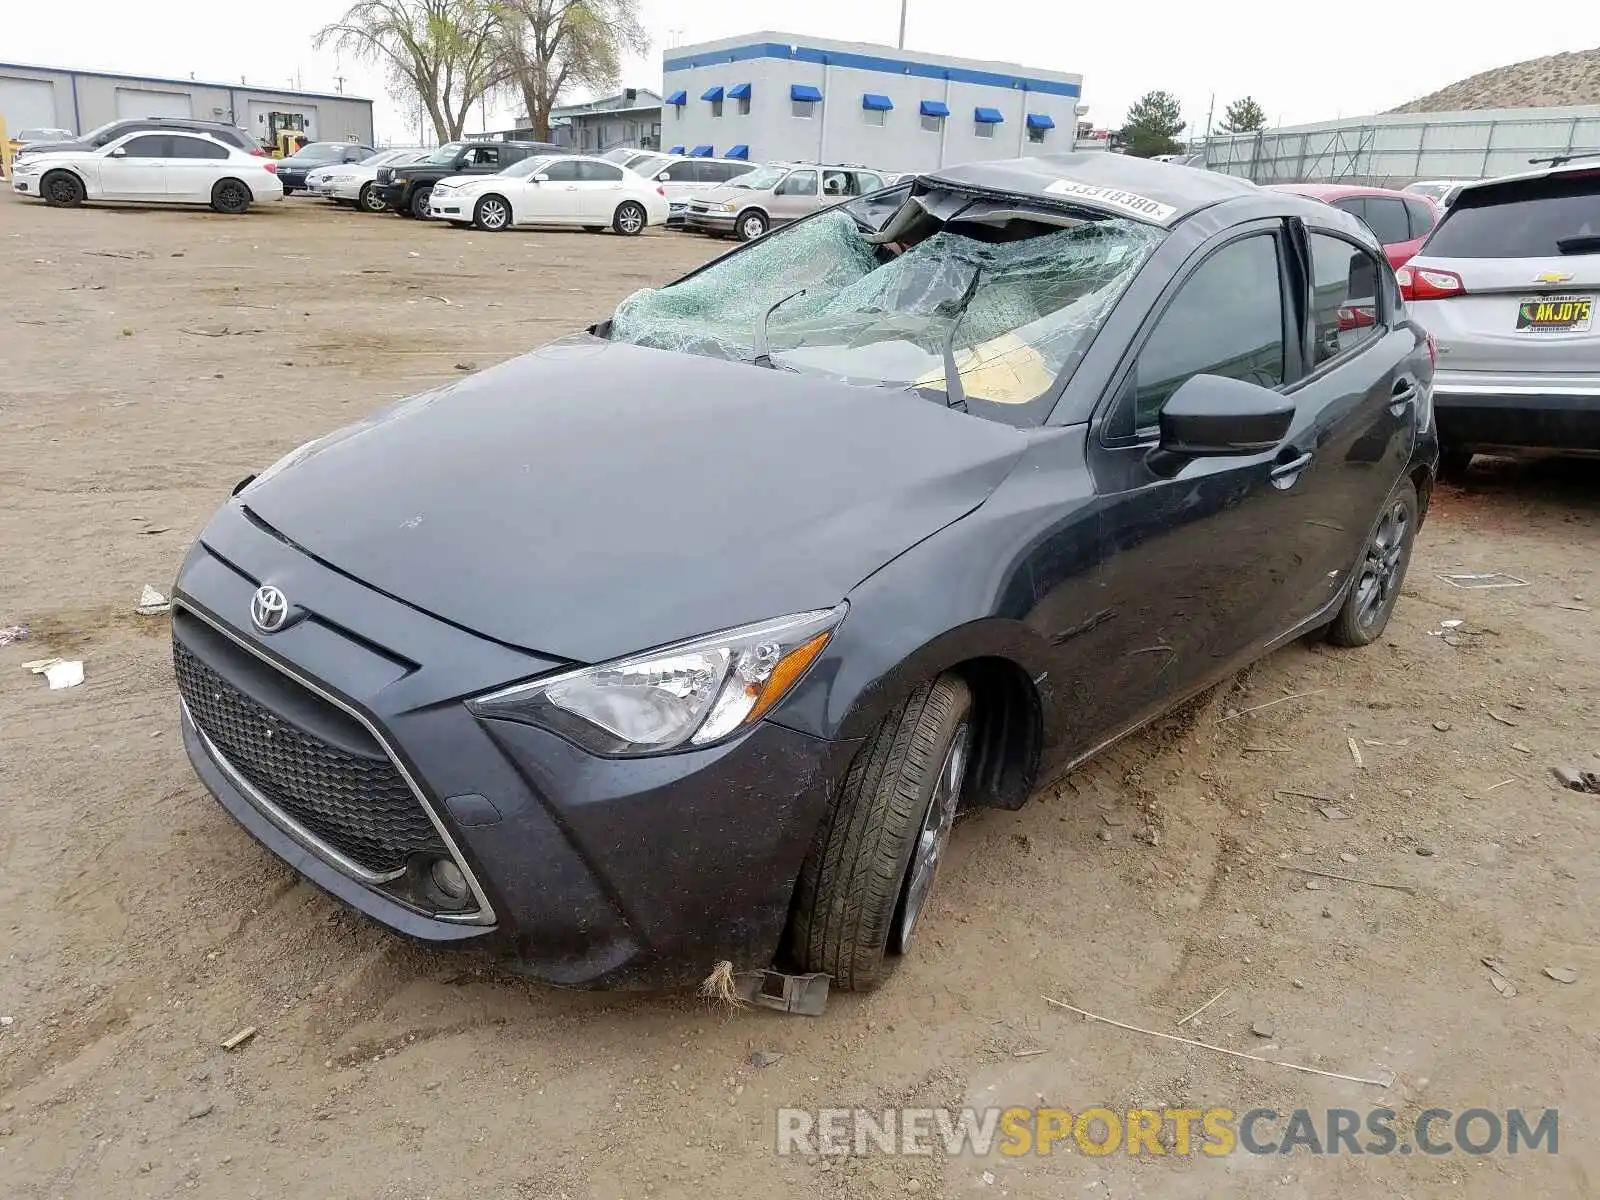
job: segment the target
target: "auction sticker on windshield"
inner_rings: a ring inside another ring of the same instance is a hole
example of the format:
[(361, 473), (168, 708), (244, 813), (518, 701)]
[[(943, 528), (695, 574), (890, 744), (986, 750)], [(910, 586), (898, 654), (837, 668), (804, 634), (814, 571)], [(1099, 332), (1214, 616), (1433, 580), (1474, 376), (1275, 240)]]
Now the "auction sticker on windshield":
[(1121, 211), (1153, 223), (1164, 225), (1170, 221), (1177, 211), (1176, 207), (1123, 189), (1062, 179), (1047, 185), (1046, 192), (1071, 199), (1079, 199)]

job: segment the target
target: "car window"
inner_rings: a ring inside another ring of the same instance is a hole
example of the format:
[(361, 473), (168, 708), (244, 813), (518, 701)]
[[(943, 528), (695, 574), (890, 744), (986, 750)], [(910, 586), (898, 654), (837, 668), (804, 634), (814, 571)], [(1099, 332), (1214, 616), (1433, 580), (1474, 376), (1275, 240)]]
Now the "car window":
[(1378, 297), (1382, 268), (1371, 253), (1351, 242), (1332, 235), (1312, 232), (1310, 239), (1312, 258), (1312, 314), (1314, 326), (1313, 366), (1328, 360), (1376, 336), (1382, 326)]
[(226, 159), (230, 157), (228, 150), (220, 144), (201, 138), (170, 135), (170, 157), (193, 159)]
[(799, 170), (790, 173), (775, 189), (775, 194), (813, 196), (817, 194), (818, 182), (817, 172), (813, 170)]
[(669, 182), (695, 182), (698, 176), (697, 164), (690, 160), (681, 160), (671, 164), (665, 171)]
[(1407, 241), (1412, 237), (1405, 205), (1399, 198), (1369, 196), (1364, 199), (1364, 213), (1363, 218), (1381, 244), (1390, 245)]
[(1427, 202), (1416, 200), (1406, 200), (1404, 203), (1409, 219), (1410, 238), (1424, 237), (1431, 229), (1435, 221), (1435, 211)]
[(698, 161), (693, 164), (695, 171), (695, 178), (697, 182), (709, 184), (719, 184), (727, 182), (731, 177), (728, 164), (704, 161)]
[(862, 171), (855, 173), (858, 181), (859, 191), (862, 194), (878, 190), (884, 186), (882, 178), (875, 173)]
[(620, 182), (623, 177), (621, 168), (613, 164), (593, 161), (582, 161), (577, 164), (579, 171), (579, 178), (584, 181), (591, 182)]
[(1428, 256), (1470, 258), (1551, 258), (1600, 252), (1600, 177), (1585, 172), (1463, 189), (1434, 231), (1424, 248)]
[(570, 159), (555, 159), (545, 164), (542, 171), (550, 182), (575, 182), (580, 178), (579, 163)]
[(855, 172), (839, 170), (825, 170), (822, 174), (822, 189), (825, 196), (855, 196), (860, 194)]
[(121, 146), (125, 157), (140, 158), (162, 158), (170, 156), (169, 139), (167, 135), (152, 134), (132, 138)]
[(1157, 426), (1160, 409), (1183, 382), (1197, 374), (1211, 374), (1276, 388), (1284, 382), (1283, 305), (1276, 236), (1261, 233), (1233, 242), (1212, 254), (1190, 275), (1158, 321), (1139, 354), (1136, 369), (1135, 426), (1140, 431)]
[(481, 145), (472, 147), (463, 157), (461, 165), (484, 166), (498, 166), (501, 160), (499, 147)]

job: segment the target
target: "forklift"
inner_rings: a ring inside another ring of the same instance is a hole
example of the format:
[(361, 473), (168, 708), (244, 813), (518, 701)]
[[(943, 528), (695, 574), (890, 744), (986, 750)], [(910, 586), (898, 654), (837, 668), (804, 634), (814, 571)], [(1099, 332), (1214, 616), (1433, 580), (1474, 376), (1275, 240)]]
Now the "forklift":
[(303, 113), (270, 112), (266, 115), (267, 133), (262, 142), (262, 146), (273, 158), (280, 159), (292, 156), (310, 141), (306, 131), (306, 119)]

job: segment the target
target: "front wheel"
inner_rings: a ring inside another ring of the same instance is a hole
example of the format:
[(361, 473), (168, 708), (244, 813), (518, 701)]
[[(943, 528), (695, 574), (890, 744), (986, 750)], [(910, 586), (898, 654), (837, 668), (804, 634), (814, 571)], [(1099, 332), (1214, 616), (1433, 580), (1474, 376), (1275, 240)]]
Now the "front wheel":
[(425, 220), (430, 218), (429, 203), (431, 198), (432, 186), (416, 188), (412, 194), (409, 206), (411, 215), (417, 219)]
[(1369, 645), (1382, 636), (1399, 597), (1411, 556), (1419, 517), (1418, 497), (1414, 485), (1406, 478), (1390, 495), (1356, 566), (1349, 590), (1339, 612), (1328, 631), (1328, 640), (1338, 647), (1358, 647)]
[(496, 195), (487, 195), (479, 199), (474, 209), (474, 224), (478, 229), (489, 232), (500, 232), (509, 229), (511, 225), (511, 210), (509, 204), (503, 197)]
[(736, 223), (736, 228), (739, 239), (747, 242), (763, 236), (767, 232), (769, 225), (768, 219), (763, 212), (752, 210), (741, 214)]
[(85, 189), (81, 180), (70, 172), (64, 170), (48, 173), (41, 182), (40, 192), (47, 205), (71, 207), (80, 205), (85, 200)]
[(249, 208), (252, 198), (251, 190), (242, 182), (236, 179), (222, 179), (214, 185), (211, 198), (211, 206), (216, 212), (231, 215), (238, 215), (243, 213)]
[(369, 183), (362, 186), (358, 195), (358, 205), (363, 211), (375, 213), (383, 212), (387, 207), (386, 202), (376, 192), (373, 184)]
[(648, 222), (647, 214), (642, 206), (636, 202), (626, 201), (617, 207), (612, 226), (617, 233), (626, 236), (636, 236), (643, 232)]
[(889, 975), (888, 955), (905, 955), (930, 894), (961, 801), (972, 740), (972, 697), (966, 684), (956, 675), (944, 675), (918, 688), (899, 709), (885, 718), (861, 746), (814, 841), (798, 880), (787, 941), (789, 954), (803, 971), (827, 973), (844, 990), (871, 990)]

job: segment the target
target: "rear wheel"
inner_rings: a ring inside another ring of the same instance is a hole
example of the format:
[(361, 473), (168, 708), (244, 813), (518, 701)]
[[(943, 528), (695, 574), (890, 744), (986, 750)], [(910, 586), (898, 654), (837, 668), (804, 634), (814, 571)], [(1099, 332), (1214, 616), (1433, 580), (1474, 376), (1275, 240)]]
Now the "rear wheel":
[(503, 197), (491, 194), (479, 199), (474, 210), (474, 223), (478, 229), (490, 232), (506, 231), (511, 225), (511, 210), (509, 204)]
[(863, 743), (812, 846), (798, 881), (788, 939), (789, 954), (803, 970), (827, 972), (843, 990), (869, 990), (882, 982), (891, 970), (886, 955), (904, 955), (929, 898), (961, 799), (972, 739), (972, 698), (966, 683), (952, 674), (919, 687), (898, 710), (885, 719)]
[(367, 183), (362, 186), (358, 195), (358, 205), (364, 211), (376, 213), (384, 211), (387, 206), (384, 200), (376, 192), (373, 184)]
[(416, 218), (425, 220), (430, 218), (429, 205), (432, 190), (432, 186), (420, 186), (413, 191), (410, 201), (409, 207), (411, 215)]
[(214, 185), (211, 197), (211, 207), (217, 212), (230, 215), (242, 214), (249, 208), (252, 198), (251, 190), (241, 181), (236, 179), (222, 179)]
[(1368, 645), (1382, 635), (1399, 597), (1412, 552), (1419, 515), (1417, 492), (1409, 479), (1402, 481), (1385, 503), (1384, 509), (1354, 570), (1354, 577), (1341, 609), (1328, 631), (1328, 640), (1339, 647), (1358, 647)]
[(632, 201), (624, 201), (615, 211), (612, 227), (618, 233), (625, 236), (636, 236), (643, 232), (648, 222), (647, 214), (641, 205)]
[(49, 173), (41, 180), (40, 193), (47, 204), (54, 206), (76, 206), (81, 204), (85, 198), (85, 190), (82, 181), (70, 172), (62, 170)]
[(739, 215), (736, 224), (737, 235), (741, 241), (751, 241), (764, 235), (768, 231), (769, 223), (765, 214), (756, 210), (749, 210)]

